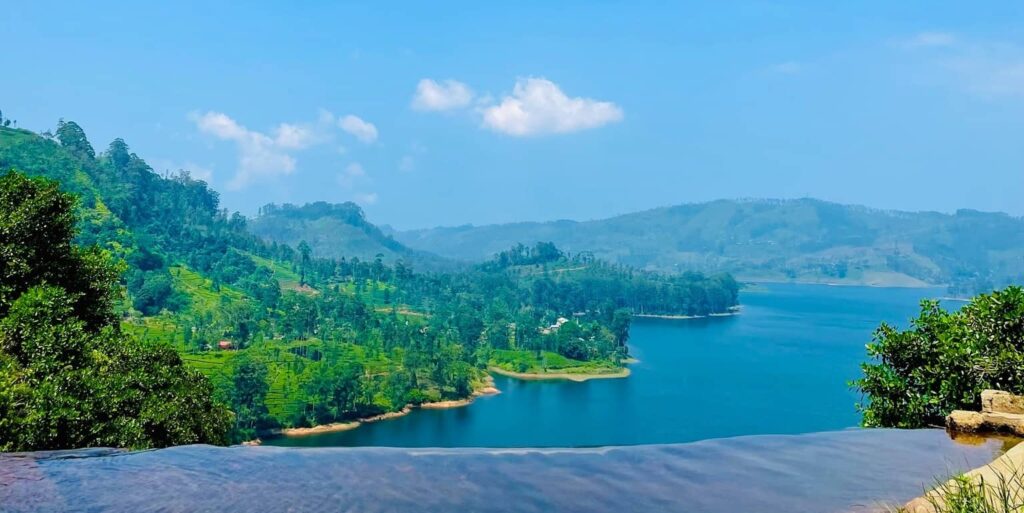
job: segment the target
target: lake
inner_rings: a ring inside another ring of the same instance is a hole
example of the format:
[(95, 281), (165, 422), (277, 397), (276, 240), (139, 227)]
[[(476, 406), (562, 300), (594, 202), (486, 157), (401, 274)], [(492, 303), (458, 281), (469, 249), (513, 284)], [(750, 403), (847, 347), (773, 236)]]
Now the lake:
[(398, 419), (364, 425), (355, 430), (298, 438), (281, 438), (266, 441), (273, 445), (301, 446), (492, 447), (574, 447), (674, 443), (742, 435), (804, 433), (848, 428), (858, 425), (857, 396), (846, 383), (856, 378), (873, 330), (882, 320), (903, 325), (917, 312), (920, 299), (942, 296), (942, 289), (905, 289), (769, 284), (741, 294), (742, 315), (688, 320), (636, 319), (631, 330), (630, 349), (640, 362), (631, 366), (632, 375), (625, 379), (594, 380), (581, 383), (564, 381), (522, 381), (495, 375), (500, 395), (480, 398), (468, 407), (445, 410), (419, 410)]

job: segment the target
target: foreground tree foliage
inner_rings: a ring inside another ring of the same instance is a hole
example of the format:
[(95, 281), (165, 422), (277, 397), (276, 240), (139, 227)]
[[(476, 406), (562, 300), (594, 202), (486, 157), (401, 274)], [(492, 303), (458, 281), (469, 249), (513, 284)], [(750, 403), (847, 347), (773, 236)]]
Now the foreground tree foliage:
[(911, 428), (942, 424), (945, 416), (955, 409), (980, 409), (980, 392), (985, 389), (997, 389), (1024, 394), (1024, 288), (1012, 286), (1003, 290), (977, 296), (957, 312), (943, 310), (937, 301), (924, 301), (919, 315), (905, 331), (884, 323), (875, 332), (874, 341), (866, 347), (874, 362), (862, 365), (864, 376), (852, 384), (865, 396), (860, 406), (864, 426)]
[(32, 179), (14, 171), (0, 176), (0, 452), (99, 446), (146, 448), (192, 443), (224, 443), (232, 421), (230, 412), (212, 400), (214, 390), (201, 373), (185, 368), (176, 352), (170, 347), (144, 344), (121, 332), (112, 307), (118, 295), (117, 278), (122, 270), (97, 248), (82, 249), (71, 242), (75, 234), (74, 197), (60, 191), (55, 181)]

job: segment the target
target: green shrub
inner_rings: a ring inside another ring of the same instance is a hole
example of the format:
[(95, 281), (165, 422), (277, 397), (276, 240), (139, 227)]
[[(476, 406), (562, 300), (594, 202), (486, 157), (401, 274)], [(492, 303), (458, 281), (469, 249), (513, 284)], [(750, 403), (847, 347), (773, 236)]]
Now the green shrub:
[(869, 427), (915, 428), (944, 423), (944, 417), (956, 409), (979, 409), (981, 390), (995, 389), (1024, 394), (1024, 288), (1012, 286), (1003, 290), (977, 296), (958, 311), (950, 312), (941, 308), (937, 301), (922, 301), (920, 316), (912, 320), (910, 329), (900, 330), (884, 322), (875, 332), (872, 343), (867, 345), (868, 354), (873, 361), (862, 365), (863, 376), (851, 385), (863, 394), (858, 408), (863, 414), (862, 425)]

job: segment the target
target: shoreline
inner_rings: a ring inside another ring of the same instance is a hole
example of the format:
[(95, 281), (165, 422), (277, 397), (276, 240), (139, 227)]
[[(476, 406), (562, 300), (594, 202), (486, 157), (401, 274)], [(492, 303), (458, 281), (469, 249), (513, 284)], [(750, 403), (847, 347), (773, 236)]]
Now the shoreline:
[(530, 381), (553, 380), (567, 380), (577, 382), (582, 382), (594, 379), (616, 379), (628, 377), (631, 373), (629, 369), (625, 367), (613, 373), (576, 373), (562, 372), (540, 373), (523, 373), (511, 371), (494, 366), (489, 366), (488, 371), (500, 375), (517, 379)]
[(851, 281), (847, 282), (825, 281), (811, 281), (776, 279), (742, 279), (736, 276), (736, 280), (740, 282), (754, 284), (779, 284), (802, 285), (813, 285), (843, 287), (864, 287), (888, 289), (926, 289), (947, 287), (949, 284), (930, 284), (926, 282), (922, 282), (919, 284), (904, 284), (885, 282), (863, 282)]
[[(493, 377), (487, 375), (468, 398), (422, 403), (418, 405), (407, 404), (400, 410), (343, 422), (337, 422), (307, 427), (295, 427), (276, 430), (272, 433), (272, 437), (301, 437), (353, 430), (365, 424), (394, 419), (410, 414), (414, 409), (446, 409), (467, 406), (479, 397), (500, 394), (500, 390), (495, 387)], [(259, 445), (258, 440), (243, 442), (244, 445)]]
[(732, 311), (734, 312), (712, 313), (704, 315), (682, 315), (660, 314), (633, 314), (633, 317), (638, 318), (665, 319), (674, 320), (686, 320), (705, 319), (719, 317), (731, 317), (740, 315), (741, 311)]
[[(306, 427), (297, 427), (277, 429), (270, 434), (271, 438), (280, 437), (297, 438), (353, 430), (365, 424), (395, 419), (410, 414), (416, 409), (433, 410), (457, 408), (471, 405), (478, 397), (501, 394), (500, 390), (495, 386), (493, 377), (488, 373), (469, 396), (465, 398), (422, 403), (418, 405), (407, 404), (400, 410), (343, 422), (337, 422)], [(487, 372), (525, 381), (566, 380), (576, 382), (582, 382), (594, 379), (619, 379), (628, 377), (632, 372), (625, 367), (614, 372), (604, 373), (578, 373), (562, 372), (540, 373), (523, 373), (506, 370), (495, 366), (488, 366)], [(252, 446), (261, 444), (261, 439), (245, 441), (241, 445)], [(640, 361), (631, 357), (621, 361), (626, 366)], [(724, 314), (714, 314), (721, 316), (735, 315), (739, 312)]]

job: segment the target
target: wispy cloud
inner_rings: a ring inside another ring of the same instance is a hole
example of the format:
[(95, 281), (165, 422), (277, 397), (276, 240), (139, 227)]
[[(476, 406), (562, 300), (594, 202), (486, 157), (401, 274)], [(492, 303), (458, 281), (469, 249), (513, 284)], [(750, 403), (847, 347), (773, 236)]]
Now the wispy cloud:
[(474, 98), (474, 93), (466, 84), (452, 79), (445, 80), (440, 83), (430, 79), (423, 79), (419, 82), (411, 105), (413, 109), (423, 111), (443, 111), (463, 108), (468, 106)]
[(357, 116), (349, 114), (339, 120), (338, 124), (341, 129), (347, 133), (355, 137), (361, 142), (368, 144), (375, 142), (378, 137), (378, 132), (375, 125), (362, 119)]
[(949, 47), (957, 44), (958, 40), (954, 34), (943, 32), (921, 32), (898, 41), (898, 45), (908, 49), (923, 48)]
[(379, 195), (373, 191), (368, 193), (360, 193), (355, 195), (354, 197), (357, 203), (364, 205), (372, 205), (377, 203), (379, 199)]
[(290, 128), (277, 128), (275, 138), (264, 133), (248, 129), (224, 113), (211, 111), (204, 113), (193, 113), (189, 116), (200, 132), (221, 140), (235, 142), (239, 158), (238, 168), (235, 175), (227, 184), (229, 189), (241, 189), (256, 179), (290, 174), (295, 171), (296, 161), (287, 151), (294, 148), (301, 138), (290, 132)]
[(772, 66), (771, 70), (776, 73), (788, 75), (799, 74), (803, 69), (803, 65), (796, 61), (785, 61)]
[(580, 97), (570, 97), (564, 93), (558, 85), (551, 81), (543, 78), (520, 78), (516, 83), (511, 94), (503, 97), (499, 103), (482, 109), (483, 125), (497, 132), (515, 136), (529, 136), (549, 134), (560, 134), (595, 128), (622, 120), (624, 116), (622, 109), (613, 103)]
[[(346, 166), (344, 170), (337, 176), (337, 182), (343, 189), (350, 190), (354, 189), (361, 185), (365, 186), (370, 180), (365, 170), (361, 164), (354, 162)], [(378, 201), (379, 197), (376, 192), (355, 192), (352, 196), (356, 202), (362, 205), (370, 205), (374, 204)]]
[[(314, 121), (299, 123), (280, 123), (265, 132), (251, 129), (224, 113), (216, 111), (194, 112), (188, 115), (199, 132), (216, 139), (234, 143), (238, 154), (238, 165), (234, 175), (227, 184), (228, 189), (237, 190), (262, 180), (294, 174), (297, 164), (296, 155), (315, 146), (328, 144), (334, 145), (340, 155), (349, 152), (344, 146), (337, 145), (335, 140), (339, 130), (351, 135), (363, 143), (370, 144), (377, 140), (379, 134), (375, 125), (354, 115), (338, 117), (329, 110), (321, 109)], [(203, 177), (197, 165), (192, 172), (193, 177)]]
[(339, 185), (346, 189), (351, 189), (360, 181), (367, 177), (366, 171), (360, 163), (351, 163), (337, 176), (337, 181)]
[(965, 90), (978, 95), (988, 97), (1024, 96), (1024, 47), (1014, 44), (997, 41), (972, 39), (959, 37), (953, 34), (938, 32), (929, 32), (918, 34), (905, 40), (902, 48), (909, 51), (924, 49), (942, 49), (940, 53), (929, 52), (922, 55), (943, 70), (953, 74)]
[(407, 173), (415, 170), (415, 159), (409, 155), (405, 155), (399, 160), (398, 167), (399, 171)]

